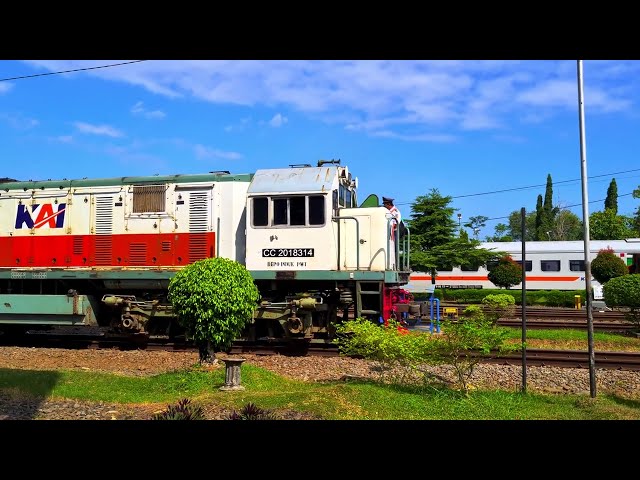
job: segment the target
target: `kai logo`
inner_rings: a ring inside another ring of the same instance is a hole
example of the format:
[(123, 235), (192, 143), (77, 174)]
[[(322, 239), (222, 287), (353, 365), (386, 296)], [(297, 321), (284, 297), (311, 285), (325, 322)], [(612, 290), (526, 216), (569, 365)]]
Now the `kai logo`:
[(31, 213), (27, 205), (18, 205), (15, 224), (15, 229), (22, 229), (24, 226), (29, 229), (47, 226), (50, 228), (63, 228), (66, 206), (65, 202), (55, 205), (55, 211), (53, 204), (48, 203), (46, 204), (35, 204), (31, 205)]

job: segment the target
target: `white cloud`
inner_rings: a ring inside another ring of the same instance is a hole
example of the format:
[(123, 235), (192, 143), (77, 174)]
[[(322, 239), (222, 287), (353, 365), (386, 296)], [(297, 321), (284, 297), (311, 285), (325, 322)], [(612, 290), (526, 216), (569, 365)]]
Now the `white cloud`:
[(0, 113), (0, 119), (12, 127), (18, 130), (27, 130), (37, 126), (41, 123), (36, 119), (26, 117), (21, 114), (14, 114)]
[(243, 117), (238, 124), (231, 124), (224, 127), (224, 131), (227, 132), (237, 132), (245, 130), (245, 128), (247, 128), (251, 122), (251, 117)]
[[(443, 128), (457, 133), (470, 129), (500, 129), (526, 118), (531, 107), (543, 107), (547, 119), (560, 112), (577, 109), (576, 61), (480, 61), (413, 61), (409, 60), (319, 61), (188, 60), (184, 61), (155, 60), (114, 68), (93, 70), (64, 76), (72, 80), (81, 76), (91, 76), (138, 86), (156, 94), (172, 98), (189, 97), (218, 104), (228, 104), (275, 109), (280, 112), (268, 122), (273, 126), (283, 126), (287, 108), (330, 123), (339, 122), (351, 129), (373, 134), (384, 130), (383, 123), (393, 124), (395, 130), (406, 129), (402, 136), (415, 129), (437, 137)], [(584, 92), (591, 113), (632, 111), (630, 88), (640, 69), (640, 62), (586, 61), (584, 70), (591, 73)], [(32, 66), (49, 71), (100, 65), (106, 61), (47, 61), (28, 61)], [(134, 108), (138, 114), (160, 119), (164, 113), (159, 110), (147, 111), (140, 101)], [(225, 131), (236, 131), (237, 125), (226, 125)]]
[(0, 94), (6, 93), (7, 92), (12, 89), (13, 85), (13, 84), (5, 82), (0, 82)]
[[(578, 99), (577, 80), (552, 80), (540, 84), (517, 95), (516, 100), (525, 104), (541, 107), (561, 107), (578, 110)], [(619, 111), (628, 109), (631, 105), (629, 100), (621, 99), (617, 99), (602, 89), (597, 87), (585, 87), (584, 95), (590, 109), (596, 109), (606, 112)]]
[(450, 143), (456, 141), (457, 138), (453, 135), (447, 134), (417, 134), (407, 135), (394, 132), (387, 130), (373, 132), (372, 135), (377, 137), (392, 138), (407, 141), (415, 141), (437, 143)]
[(122, 137), (125, 135), (123, 133), (115, 128), (108, 125), (93, 125), (88, 123), (82, 122), (74, 122), (74, 125), (79, 132), (84, 133), (90, 134), (101, 135), (112, 137)]
[(277, 114), (273, 116), (271, 120), (268, 122), (271, 127), (277, 128), (288, 122), (288, 118), (284, 116), (279, 113), (277, 113)]
[(145, 108), (142, 101), (138, 101), (131, 109), (131, 113), (135, 115), (143, 116), (149, 119), (161, 119), (166, 117), (166, 115), (163, 111), (159, 110), (154, 110), (150, 111)]
[(228, 151), (224, 151), (204, 146), (200, 144), (196, 144), (193, 148), (196, 156), (199, 160), (206, 159), (219, 158), (233, 160), (237, 160), (243, 158), (243, 156), (236, 152)]
[(62, 143), (71, 143), (73, 140), (73, 136), (69, 135), (62, 135), (64, 136), (60, 136), (56, 137), (56, 140)]

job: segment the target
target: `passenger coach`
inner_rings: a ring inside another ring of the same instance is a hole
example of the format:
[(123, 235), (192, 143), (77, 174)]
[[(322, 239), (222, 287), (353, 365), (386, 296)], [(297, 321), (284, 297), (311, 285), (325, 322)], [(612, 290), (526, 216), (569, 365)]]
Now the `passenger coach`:
[[(584, 241), (530, 241), (525, 243), (525, 254), (526, 288), (532, 290), (579, 290), (585, 288)], [(443, 288), (498, 288), (488, 278), (490, 265), (484, 265), (475, 269), (454, 267), (450, 270), (438, 270), (435, 281), (436, 285)], [(624, 261), (631, 273), (640, 273), (640, 237), (623, 240), (590, 240), (590, 260), (592, 261), (600, 250), (610, 248)], [(510, 255), (517, 262), (522, 264), (522, 242), (484, 242), (479, 247)], [(423, 272), (412, 272), (407, 289), (414, 292), (426, 291), (427, 286), (432, 284), (431, 275)], [(594, 289), (599, 283), (593, 278)], [(512, 288), (520, 288), (519, 284)]]

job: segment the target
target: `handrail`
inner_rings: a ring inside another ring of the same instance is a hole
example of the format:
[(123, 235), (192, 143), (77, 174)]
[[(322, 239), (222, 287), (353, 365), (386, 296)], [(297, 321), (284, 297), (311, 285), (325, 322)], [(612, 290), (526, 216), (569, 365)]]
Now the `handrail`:
[(359, 242), (360, 238), (359, 231), (359, 221), (356, 217), (350, 216), (339, 216), (335, 217), (331, 217), (333, 221), (337, 221), (338, 225), (338, 241), (337, 245), (338, 251), (338, 270), (340, 270), (340, 253), (341, 249), (340, 240), (340, 220), (354, 220), (356, 223), (356, 270), (359, 271)]
[(406, 271), (409, 271), (410, 269), (409, 261), (410, 257), (410, 235), (411, 237), (409, 226), (408, 228), (405, 224), (405, 228), (407, 232), (407, 235), (405, 236), (406, 242), (406, 249), (404, 249), (404, 256), (405, 264), (404, 266)]
[(394, 221), (398, 227), (398, 241), (395, 242), (395, 250), (396, 268), (399, 269), (401, 268), (405, 271), (409, 271), (410, 245), (410, 229), (405, 225), (408, 234), (403, 237), (403, 259), (402, 265), (398, 265), (400, 258), (399, 250), (400, 248), (400, 234), (399, 223), (395, 217), (392, 217), (387, 219), (387, 264), (386, 268), (390, 270), (390, 257), (389, 253), (390, 249), (391, 231), (391, 221)]
[[(398, 226), (398, 222), (395, 217), (391, 217), (387, 219), (387, 262), (386, 269), (389, 270), (390, 268), (390, 251), (391, 229), (391, 222), (393, 221)], [(396, 254), (395, 258), (397, 263), (399, 258), (399, 247), (398, 242), (395, 242), (395, 246)], [(396, 266), (397, 269), (397, 264)]]

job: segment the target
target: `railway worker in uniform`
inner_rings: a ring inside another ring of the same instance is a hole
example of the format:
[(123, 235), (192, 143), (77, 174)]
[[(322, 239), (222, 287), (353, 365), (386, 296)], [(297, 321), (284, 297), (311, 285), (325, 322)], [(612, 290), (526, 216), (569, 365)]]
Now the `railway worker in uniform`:
[(394, 199), (392, 198), (382, 196), (383, 206), (388, 209), (391, 216), (397, 220), (397, 223), (392, 221), (391, 228), (391, 239), (397, 239), (395, 233), (399, 226), (402, 220), (401, 214), (398, 208), (393, 203)]
[(395, 218), (396, 222), (391, 221), (390, 230), (390, 252), (395, 252), (389, 256), (394, 260), (390, 262), (390, 266), (393, 270), (397, 267), (399, 259), (396, 256), (396, 245), (398, 241), (398, 232), (400, 231), (402, 218), (399, 209), (393, 204), (394, 198), (383, 197), (383, 206), (387, 208), (392, 218)]

